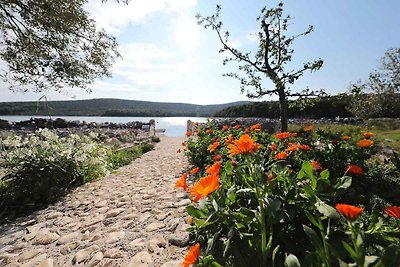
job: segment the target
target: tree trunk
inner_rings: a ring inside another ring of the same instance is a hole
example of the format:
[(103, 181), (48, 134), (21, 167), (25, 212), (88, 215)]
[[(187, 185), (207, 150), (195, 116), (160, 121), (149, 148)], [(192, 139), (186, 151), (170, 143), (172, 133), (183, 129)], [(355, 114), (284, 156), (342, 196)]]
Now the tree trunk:
[(279, 91), (278, 89), (280, 108), (280, 112), (281, 128), (281, 132), (287, 132), (288, 130), (288, 103), (284, 89), (280, 89)]

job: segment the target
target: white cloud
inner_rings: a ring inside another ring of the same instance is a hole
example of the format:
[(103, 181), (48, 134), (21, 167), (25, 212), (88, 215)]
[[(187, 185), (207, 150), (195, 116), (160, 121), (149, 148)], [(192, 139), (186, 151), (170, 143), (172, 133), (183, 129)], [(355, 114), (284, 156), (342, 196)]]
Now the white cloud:
[(158, 12), (170, 13), (175, 12), (180, 12), (185, 9), (192, 8), (197, 4), (197, 0), (137, 0), (131, 1), (129, 5), (125, 5), (121, 3), (117, 3), (113, 1), (109, 1), (104, 3), (98, 0), (91, 0), (86, 6), (86, 11), (87, 9), (100, 28), (103, 28), (112, 33), (117, 33), (130, 22), (137, 23), (143, 23), (148, 16)]

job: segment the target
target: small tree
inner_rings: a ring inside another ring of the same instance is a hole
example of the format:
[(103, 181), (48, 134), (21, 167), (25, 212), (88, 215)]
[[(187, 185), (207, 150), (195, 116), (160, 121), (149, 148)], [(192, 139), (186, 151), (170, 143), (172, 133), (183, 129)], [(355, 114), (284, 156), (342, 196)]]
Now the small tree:
[[(228, 73), (223, 75), (235, 78), (240, 81), (242, 94), (246, 88), (252, 88), (252, 91), (247, 91), (248, 98), (259, 98), (265, 95), (276, 95), (279, 97), (281, 126), (281, 131), (287, 131), (288, 127), (288, 101), (293, 98), (305, 98), (322, 95), (323, 91), (314, 91), (307, 89), (297, 92), (292, 92), (290, 86), (307, 71), (314, 71), (320, 69), (323, 63), (321, 59), (306, 63), (298, 70), (287, 71), (285, 65), (292, 60), (292, 55), (294, 51), (291, 46), (298, 37), (307, 35), (313, 31), (312, 25), (305, 31), (299, 34), (290, 36), (286, 35), (291, 17), (283, 14), (283, 3), (279, 3), (275, 8), (268, 9), (265, 7), (261, 10), (261, 14), (257, 19), (260, 23), (260, 30), (258, 33), (259, 46), (253, 57), (250, 52), (244, 53), (229, 45), (228, 40), (230, 35), (228, 31), (223, 32), (222, 25), (219, 15), (222, 6), (217, 5), (216, 14), (208, 16), (197, 15), (198, 23), (206, 28), (210, 28), (216, 32), (220, 41), (224, 47), (218, 52), (223, 52), (228, 51), (231, 56), (224, 59), (223, 63), (224, 65), (231, 61), (235, 61), (239, 63), (239, 71), (244, 72), (244, 77), (236, 73)], [(275, 88), (269, 89), (265, 88), (262, 83), (263, 78), (269, 78), (274, 84)]]
[[(11, 90), (23, 89), (27, 91), (32, 90), (39, 92), (49, 89), (59, 91), (64, 87), (76, 87), (88, 90), (87, 85), (91, 83), (97, 78), (111, 75), (110, 68), (115, 59), (119, 55), (114, 37), (108, 35), (102, 30), (96, 30), (95, 21), (89, 18), (88, 14), (82, 7), (88, 0), (2, 0), (0, 4), (0, 59), (6, 63), (6, 68), (0, 75), (4, 81), (8, 83)], [(129, 0), (114, 0), (127, 4)]]
[(380, 61), (381, 65), (378, 70), (376, 70), (369, 74), (369, 78), (365, 83), (359, 82), (353, 85), (352, 86), (351, 91), (353, 94), (353, 101), (350, 107), (350, 111), (355, 115), (362, 118), (381, 117), (397, 117), (399, 112), (400, 104), (400, 48), (391, 48), (386, 51)]

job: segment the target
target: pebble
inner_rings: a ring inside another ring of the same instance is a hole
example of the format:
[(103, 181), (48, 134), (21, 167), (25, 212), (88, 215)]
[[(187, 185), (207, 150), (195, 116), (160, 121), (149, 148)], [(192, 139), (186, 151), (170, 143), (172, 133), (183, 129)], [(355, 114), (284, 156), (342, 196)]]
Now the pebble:
[(109, 234), (106, 238), (105, 243), (107, 243), (107, 244), (116, 242), (124, 238), (125, 236), (125, 232), (123, 231), (119, 231), (117, 232), (113, 232)]
[(72, 233), (67, 234), (58, 239), (56, 244), (59, 245), (69, 243), (74, 240), (80, 239), (79, 238), (80, 234), (76, 232), (72, 232)]
[(35, 249), (31, 249), (33, 250), (30, 250), (20, 254), (18, 258), (18, 262), (23, 262), (32, 258), (38, 255), (42, 250)]
[(92, 246), (81, 250), (80, 250), (76, 253), (72, 260), (72, 262), (73, 264), (78, 263), (78, 264), (85, 260), (89, 258), (91, 254), (98, 250), (99, 250), (99, 246), (95, 245)]
[(105, 258), (111, 258), (113, 259), (124, 258), (124, 252), (117, 248), (113, 248), (115, 249), (110, 249), (105, 252), (104, 255)]
[(172, 245), (180, 247), (185, 247), (189, 243), (190, 237), (189, 239), (189, 234), (186, 232), (179, 232), (175, 234), (168, 239), (168, 242)]
[(113, 209), (109, 211), (105, 214), (105, 217), (108, 218), (114, 217), (118, 215), (124, 211), (125, 211), (125, 208), (116, 208), (118, 209)]
[(169, 261), (167, 262), (160, 266), (163, 267), (182, 267), (182, 261)]
[(97, 265), (103, 258), (103, 253), (101, 252), (97, 252), (91, 259), (87, 264), (88, 267), (93, 267)]
[(144, 229), (148, 232), (151, 232), (165, 227), (165, 224), (163, 223), (157, 222), (155, 222), (150, 224)]
[(57, 240), (60, 236), (58, 234), (50, 232), (48, 229), (43, 229), (45, 230), (40, 230), (36, 235), (34, 239), (33, 244), (46, 245), (50, 244)]
[(128, 267), (148, 267), (153, 266), (153, 260), (151, 256), (148, 252), (144, 251), (138, 253), (132, 258), (127, 266)]

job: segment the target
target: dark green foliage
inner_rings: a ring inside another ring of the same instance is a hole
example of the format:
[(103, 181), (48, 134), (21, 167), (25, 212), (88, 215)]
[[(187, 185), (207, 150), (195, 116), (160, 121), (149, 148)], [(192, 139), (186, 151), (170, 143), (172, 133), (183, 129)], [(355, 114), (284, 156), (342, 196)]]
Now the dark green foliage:
[[(312, 106), (307, 106), (303, 108), (296, 106), (295, 103), (288, 108), (288, 118), (334, 118), (339, 116), (342, 117), (352, 117), (352, 114), (347, 109), (348, 105), (350, 101), (350, 97), (327, 97), (321, 99)], [(263, 102), (256, 102), (238, 106), (230, 107), (216, 113), (215, 116), (220, 117), (258, 117), (279, 118), (280, 114), (279, 107), (279, 102), (275, 101), (265, 101)]]
[[(178, 103), (166, 103), (143, 101), (130, 100), (112, 99), (93, 99), (91, 100), (59, 101), (48, 101), (45, 103), (41, 102), (37, 108), (37, 102), (0, 102), (0, 115), (46, 115), (50, 114), (54, 116), (210, 116), (214, 113), (227, 107), (240, 105), (248, 102), (235, 102), (226, 104), (212, 105), (198, 105)], [(3, 111), (6, 113), (1, 113)]]
[(109, 151), (106, 161), (109, 163), (111, 169), (116, 169), (120, 167), (124, 166), (130, 163), (135, 159), (141, 156), (142, 152), (142, 151), (139, 147), (135, 146), (131, 147), (117, 150), (113, 150)]
[(152, 136), (151, 139), (152, 142), (156, 143), (160, 142), (160, 138), (157, 136)]
[(5, 73), (1, 73), (1, 77), (9, 83), (9, 88), (14, 91), (18, 90), (43, 92), (48, 89), (59, 91), (65, 87), (70, 88), (82, 88), (90, 91), (87, 86), (97, 78), (111, 75), (110, 69), (116, 58), (120, 56), (117, 50), (117, 45), (114, 37), (110, 36), (103, 30), (96, 29), (95, 21), (89, 18), (89, 14), (84, 9), (85, 0), (54, 0), (50, 1), (36, 0), (2, 0), (0, 4), (0, 30), (1, 40), (0, 57), (7, 65)]
[(154, 145), (151, 143), (145, 143), (140, 145), (140, 150), (141, 148), (142, 153), (146, 153), (150, 151), (154, 150)]

